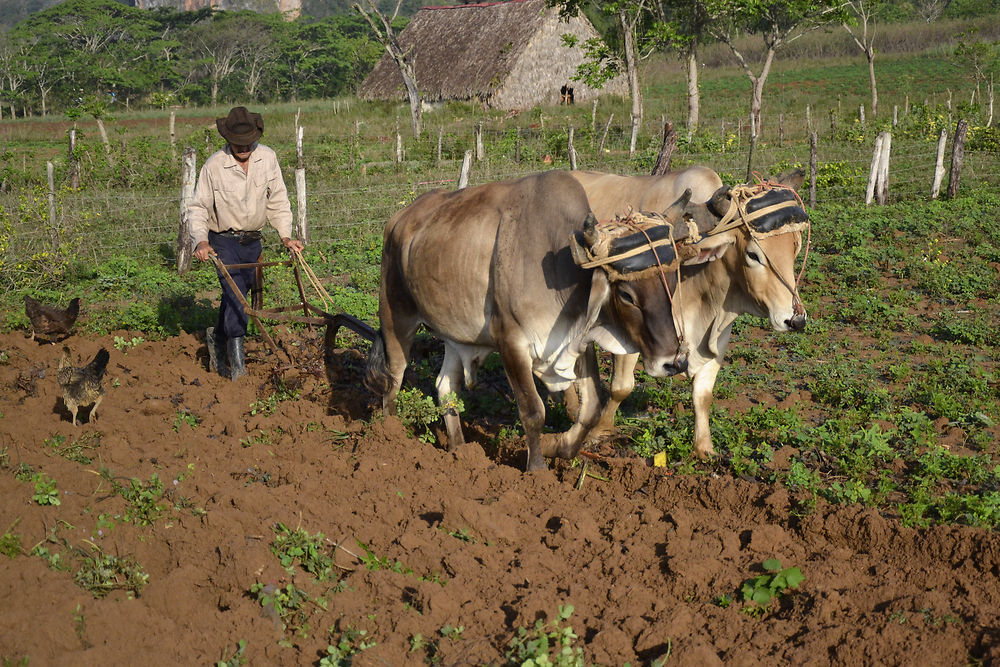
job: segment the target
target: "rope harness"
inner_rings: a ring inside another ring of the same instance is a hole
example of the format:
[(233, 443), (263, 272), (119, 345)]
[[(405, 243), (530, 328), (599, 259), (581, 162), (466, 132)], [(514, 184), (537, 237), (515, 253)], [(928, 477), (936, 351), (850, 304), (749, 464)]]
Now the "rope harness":
[[(770, 270), (792, 295), (794, 313), (801, 316), (805, 311), (798, 290), (808, 257), (811, 235), (811, 225), (804, 209), (804, 203), (794, 188), (780, 183), (763, 179), (760, 174), (754, 172), (755, 183), (734, 186), (730, 191), (730, 206), (714, 228), (703, 235), (708, 236), (716, 235), (743, 226), (755, 241), (782, 234), (806, 230), (805, 252), (800, 270), (792, 285), (776, 271), (763, 246), (758, 244)], [(775, 202), (750, 211), (748, 205), (774, 192), (791, 195), (782, 198)], [(767, 229), (762, 229), (769, 220), (778, 222)], [(779, 216), (784, 209), (790, 209), (785, 211), (784, 220)]]
[[(580, 264), (581, 268), (603, 268), (612, 281), (632, 281), (648, 278), (655, 272), (659, 277), (670, 304), (678, 342), (678, 350), (675, 356), (675, 363), (683, 350), (684, 333), (683, 320), (678, 308), (674, 308), (675, 296), (679, 298), (681, 283), (680, 269), (683, 257), (693, 256), (688, 244), (675, 240), (674, 224), (655, 214), (643, 214), (630, 209), (627, 215), (617, 217), (613, 220), (598, 223), (595, 227), (599, 240), (586, 250), (589, 261)], [(692, 221), (684, 220), (688, 228), (688, 240), (692, 236), (700, 239), (697, 228)], [(676, 278), (675, 290), (671, 291), (667, 279), (667, 271), (675, 272)], [(650, 263), (646, 265), (627, 261), (640, 259), (646, 253), (651, 254)], [(646, 242), (636, 242), (635, 237), (640, 235)], [(665, 254), (666, 258), (661, 258), (661, 252)]]
[[(758, 244), (770, 270), (791, 293), (794, 313), (799, 316), (806, 313), (797, 289), (806, 265), (811, 237), (811, 226), (802, 200), (792, 187), (762, 178), (759, 173), (754, 173), (755, 182), (734, 186), (728, 193), (729, 207), (710, 231), (700, 232), (694, 222), (686, 215), (674, 224), (658, 214), (643, 214), (630, 209), (626, 215), (595, 224), (597, 240), (585, 249), (587, 261), (580, 263), (581, 268), (603, 268), (612, 281), (644, 279), (657, 272), (672, 309), (680, 351), (684, 338), (683, 315), (674, 306), (682, 285), (680, 270), (682, 263), (698, 254), (697, 244), (703, 239), (743, 227), (755, 241), (782, 234), (806, 231), (805, 252), (800, 270), (792, 285), (778, 273), (763, 247)], [(677, 241), (674, 231), (676, 223), (686, 225), (686, 236)], [(672, 292), (668, 285), (667, 271), (676, 273), (676, 286)]]

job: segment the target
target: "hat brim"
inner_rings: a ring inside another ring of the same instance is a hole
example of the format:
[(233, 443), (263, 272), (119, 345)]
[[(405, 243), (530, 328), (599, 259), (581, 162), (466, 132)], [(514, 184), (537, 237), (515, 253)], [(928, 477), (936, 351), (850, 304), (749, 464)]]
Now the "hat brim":
[(239, 145), (249, 145), (259, 140), (262, 135), (262, 131), (256, 127), (252, 132), (244, 133), (233, 133), (225, 126), (226, 118), (217, 118), (216, 122), (218, 133), (229, 143)]

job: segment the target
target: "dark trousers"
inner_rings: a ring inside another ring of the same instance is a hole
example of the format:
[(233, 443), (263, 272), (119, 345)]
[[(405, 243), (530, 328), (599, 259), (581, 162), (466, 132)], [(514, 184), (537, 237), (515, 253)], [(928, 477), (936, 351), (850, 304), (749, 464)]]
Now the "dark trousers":
[[(220, 343), (230, 338), (242, 337), (246, 334), (248, 317), (239, 299), (234, 293), (221, 273), (218, 274), (222, 291), (222, 295), (215, 335)], [(257, 262), (261, 254), (263, 244), (259, 240), (243, 246), (238, 239), (209, 232), (209, 242), (221, 262), (226, 265)], [(229, 269), (230, 275), (245, 299), (253, 283), (255, 270), (253, 267), (241, 269)]]

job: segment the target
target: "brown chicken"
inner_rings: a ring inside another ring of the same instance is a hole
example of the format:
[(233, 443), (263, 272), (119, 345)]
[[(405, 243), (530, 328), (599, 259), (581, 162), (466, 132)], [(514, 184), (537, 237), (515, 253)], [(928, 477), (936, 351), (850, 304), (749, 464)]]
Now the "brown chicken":
[(42, 334), (49, 338), (53, 343), (58, 339), (69, 335), (78, 316), (80, 307), (80, 298), (75, 298), (71, 301), (66, 309), (62, 309), (41, 303), (27, 295), (24, 295), (25, 311), (32, 325), (32, 333), (31, 340), (35, 340), (36, 334)]
[(106, 392), (102, 382), (109, 358), (109, 353), (105, 348), (101, 348), (90, 363), (82, 367), (73, 367), (69, 349), (64, 346), (57, 373), (57, 378), (63, 392), (63, 399), (73, 418), (73, 426), (77, 425), (76, 420), (79, 407), (93, 404), (90, 413), (89, 420), (93, 421), (96, 417), (97, 409)]

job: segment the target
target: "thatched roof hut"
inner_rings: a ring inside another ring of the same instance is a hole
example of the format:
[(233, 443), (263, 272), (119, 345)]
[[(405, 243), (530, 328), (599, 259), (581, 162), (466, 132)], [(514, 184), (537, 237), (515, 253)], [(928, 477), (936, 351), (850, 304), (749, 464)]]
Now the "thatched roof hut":
[[(624, 93), (626, 86), (623, 76), (610, 81), (599, 91), (571, 78), (584, 58), (582, 42), (600, 36), (584, 16), (561, 20), (556, 9), (547, 8), (544, 0), (513, 0), (465, 5), (421, 8), (398, 37), (403, 50), (412, 48), (412, 61), (422, 99), (431, 102), (450, 100), (476, 100), (488, 107), (508, 109), (528, 108), (535, 105), (560, 103), (563, 86), (572, 88), (573, 101), (584, 102), (602, 93)], [(405, 89), (395, 62), (386, 53), (361, 85), (359, 97), (369, 100), (406, 99)], [(562, 34), (578, 36), (578, 45), (572, 48), (563, 45)]]

